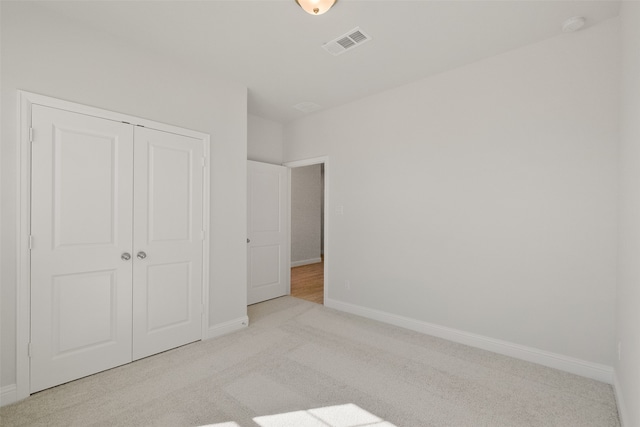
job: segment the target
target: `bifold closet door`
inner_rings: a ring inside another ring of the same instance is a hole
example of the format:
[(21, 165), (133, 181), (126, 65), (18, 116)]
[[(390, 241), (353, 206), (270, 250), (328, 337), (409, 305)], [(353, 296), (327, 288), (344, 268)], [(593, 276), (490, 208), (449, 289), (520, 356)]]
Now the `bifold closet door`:
[(32, 112), (33, 141), (32, 145), (31, 264), (31, 378), (30, 391), (34, 392), (126, 363), (131, 361), (132, 259), (126, 259), (132, 250), (133, 126), (38, 105), (33, 105)]
[(202, 140), (141, 127), (135, 127), (134, 205), (134, 229), (133, 348), (133, 360), (137, 359), (201, 339), (203, 224), (203, 145)]

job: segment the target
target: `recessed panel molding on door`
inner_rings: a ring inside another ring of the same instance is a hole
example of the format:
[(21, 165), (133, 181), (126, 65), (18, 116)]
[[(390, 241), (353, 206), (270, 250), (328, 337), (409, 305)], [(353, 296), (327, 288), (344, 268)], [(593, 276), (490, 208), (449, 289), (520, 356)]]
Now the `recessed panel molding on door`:
[(206, 322), (203, 282), (207, 272), (208, 180), (205, 157), (208, 152), (208, 136), (166, 125), (158, 125), (165, 130), (151, 128), (156, 123), (142, 120), (148, 126), (137, 126), (113, 113), (30, 94), (29, 96), (52, 105), (29, 104), (29, 134), (34, 135), (25, 158), (30, 158), (28, 186), (21, 186), (21, 194), (30, 200), (27, 221), (21, 221), (21, 233), (27, 230), (29, 245), (22, 259), (29, 259), (23, 295), (29, 304), (20, 311), (28, 314), (21, 322), (31, 325), (26, 334), (19, 328), (17, 342), (30, 350), (18, 362), (27, 364), (28, 370), (18, 368), (17, 381), (21, 397), (48, 388), (201, 339), (203, 326)]
[(32, 124), (36, 138), (32, 145), (32, 194), (31, 227), (33, 242), (31, 253), (31, 393), (36, 391), (129, 362), (131, 358), (131, 320), (132, 264), (121, 259), (122, 253), (130, 250), (132, 232), (133, 128), (129, 125), (47, 107), (35, 105), (32, 110)]
[(289, 258), (288, 217), (288, 194), (289, 190), (288, 169), (281, 166), (252, 161), (248, 161), (248, 190), (247, 203), (248, 207), (247, 224), (248, 235), (247, 244), (247, 303), (251, 304), (286, 295), (289, 289)]
[(202, 140), (147, 128), (135, 128), (135, 158), (134, 221), (136, 225), (133, 238), (137, 256), (134, 264), (133, 307), (133, 359), (137, 359), (198, 340), (202, 337), (201, 307), (202, 303), (203, 209), (203, 174), (202, 161), (204, 154)]

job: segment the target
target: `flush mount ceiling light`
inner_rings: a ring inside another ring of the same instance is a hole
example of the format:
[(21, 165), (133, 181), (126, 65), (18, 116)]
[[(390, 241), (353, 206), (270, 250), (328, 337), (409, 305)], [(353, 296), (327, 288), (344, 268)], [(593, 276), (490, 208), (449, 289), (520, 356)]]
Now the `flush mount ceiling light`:
[(312, 15), (320, 15), (326, 12), (335, 4), (336, 0), (295, 0), (298, 5), (304, 10), (308, 13)]

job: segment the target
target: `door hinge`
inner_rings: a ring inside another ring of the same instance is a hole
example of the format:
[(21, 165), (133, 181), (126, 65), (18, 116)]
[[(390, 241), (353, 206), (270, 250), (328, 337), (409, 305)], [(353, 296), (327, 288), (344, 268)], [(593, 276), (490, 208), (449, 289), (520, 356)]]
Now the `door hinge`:
[(28, 352), (28, 357), (31, 358), (32, 356), (32, 344), (30, 343), (29, 342), (27, 350)]
[(33, 236), (31, 235), (29, 235), (28, 242), (28, 246), (29, 250), (32, 250), (33, 248)]
[(31, 126), (29, 129), (29, 141), (32, 143), (34, 139), (34, 130)]
[(204, 156), (202, 159), (202, 166), (203, 168), (206, 167), (206, 159)]

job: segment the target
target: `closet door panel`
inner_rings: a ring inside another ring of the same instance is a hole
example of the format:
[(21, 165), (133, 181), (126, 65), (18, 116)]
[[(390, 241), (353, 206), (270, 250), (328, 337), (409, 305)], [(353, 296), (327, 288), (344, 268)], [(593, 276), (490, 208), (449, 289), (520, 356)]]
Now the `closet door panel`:
[(201, 339), (201, 317), (203, 221), (203, 144), (202, 140), (137, 126), (135, 130), (134, 229), (134, 252), (133, 327), (134, 334), (133, 355), (134, 360)]
[(132, 260), (122, 260), (120, 255), (132, 249), (132, 232), (133, 130), (130, 125), (34, 104), (32, 108), (32, 126), (34, 130), (34, 141), (32, 145), (32, 197), (31, 230), (33, 245), (31, 252), (31, 393), (126, 363), (131, 361), (131, 320)]

